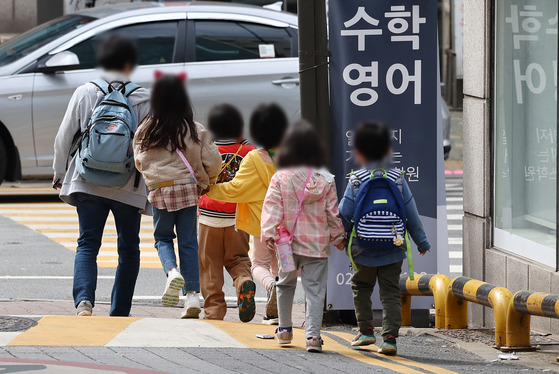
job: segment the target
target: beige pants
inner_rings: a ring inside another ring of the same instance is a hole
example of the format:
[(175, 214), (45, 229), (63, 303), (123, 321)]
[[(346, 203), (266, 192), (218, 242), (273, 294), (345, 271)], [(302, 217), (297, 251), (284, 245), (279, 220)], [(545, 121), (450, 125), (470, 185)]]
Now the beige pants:
[(276, 280), (278, 276), (278, 261), (275, 254), (270, 253), (267, 248), (265, 243), (261, 242), (259, 238), (254, 238), (254, 244), (252, 260), (252, 272), (255, 280), (256, 280), (268, 291), (271, 286)]
[(233, 279), (233, 285), (236, 289), (238, 297), (243, 282), (252, 281), (251, 268), (251, 262), (248, 254), (249, 250), (249, 235), (241, 231), (236, 231), (234, 226), (219, 228), (199, 224), (199, 259), (201, 292), (205, 300), (204, 307), (205, 318), (223, 320), (227, 311), (227, 306), (223, 290), (224, 282), (224, 267)]

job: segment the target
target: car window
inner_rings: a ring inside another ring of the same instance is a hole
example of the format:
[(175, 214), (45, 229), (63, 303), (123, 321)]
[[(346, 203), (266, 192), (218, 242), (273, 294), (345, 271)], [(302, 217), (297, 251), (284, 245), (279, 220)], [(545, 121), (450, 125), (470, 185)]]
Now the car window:
[(31, 53), (55, 39), (83, 26), (96, 19), (90, 17), (75, 15), (66, 16), (47, 22), (19, 35), (0, 45), (0, 66), (4, 66), (25, 56)]
[(69, 51), (76, 53), (80, 61), (80, 69), (93, 68), (97, 66), (96, 51), (100, 43), (106, 38), (108, 34), (116, 34), (123, 35), (137, 40), (138, 54), (138, 65), (144, 65), (163, 64), (173, 62), (174, 51), (178, 25), (178, 21), (167, 21), (163, 22), (158, 22), (138, 24), (117, 28), (97, 35), (70, 48)]
[(196, 36), (196, 61), (210, 61), (231, 60), (291, 57), (291, 37), (285, 28), (279, 28), (250, 23), (227, 21), (197, 21), (195, 26)]

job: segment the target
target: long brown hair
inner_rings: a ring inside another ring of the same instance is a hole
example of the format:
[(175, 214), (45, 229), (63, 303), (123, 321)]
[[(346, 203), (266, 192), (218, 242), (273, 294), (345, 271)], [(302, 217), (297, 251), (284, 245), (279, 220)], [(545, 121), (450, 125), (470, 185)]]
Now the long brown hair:
[(200, 141), (194, 118), (192, 105), (188, 94), (183, 83), (177, 76), (171, 75), (164, 75), (155, 82), (152, 90), (151, 99), (151, 108), (149, 116), (146, 119), (147, 124), (140, 136), (140, 148), (143, 150), (148, 150), (152, 148), (163, 148), (170, 144), (172, 148), (186, 149), (185, 139), (188, 134), (194, 142), (199, 143)]

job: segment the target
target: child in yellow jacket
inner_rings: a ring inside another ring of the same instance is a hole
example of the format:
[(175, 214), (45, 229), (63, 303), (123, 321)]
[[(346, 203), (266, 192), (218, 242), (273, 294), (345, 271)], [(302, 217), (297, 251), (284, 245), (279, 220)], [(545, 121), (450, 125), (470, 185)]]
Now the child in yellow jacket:
[(236, 220), (236, 227), (253, 236), (254, 245), (253, 249), (252, 266), (253, 277), (265, 288), (268, 294), (268, 299), (264, 323), (277, 324), (277, 307), (275, 282), (278, 275), (278, 267), (275, 255), (271, 254), (266, 247), (266, 243), (260, 242), (260, 223), (263, 202), (271, 179), (276, 171), (274, 160), (276, 149), (279, 145), (288, 126), (288, 120), (283, 110), (275, 104), (261, 105), (253, 112), (250, 121), (250, 134), (255, 143), (263, 147), (248, 153), (243, 160), (238, 171), (235, 176), (230, 182), (213, 185), (207, 195), (209, 198), (220, 201), (237, 203)]

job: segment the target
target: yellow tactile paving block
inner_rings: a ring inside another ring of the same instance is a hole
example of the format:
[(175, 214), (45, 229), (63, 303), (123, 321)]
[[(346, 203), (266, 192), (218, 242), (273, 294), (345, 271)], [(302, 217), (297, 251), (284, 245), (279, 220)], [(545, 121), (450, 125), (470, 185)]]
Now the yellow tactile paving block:
[(38, 324), (30, 329), (26, 332), (19, 335), (8, 344), (11, 346), (103, 346), (121, 332), (128, 326), (140, 318), (90, 317), (64, 316), (47, 316), (40, 319)]

